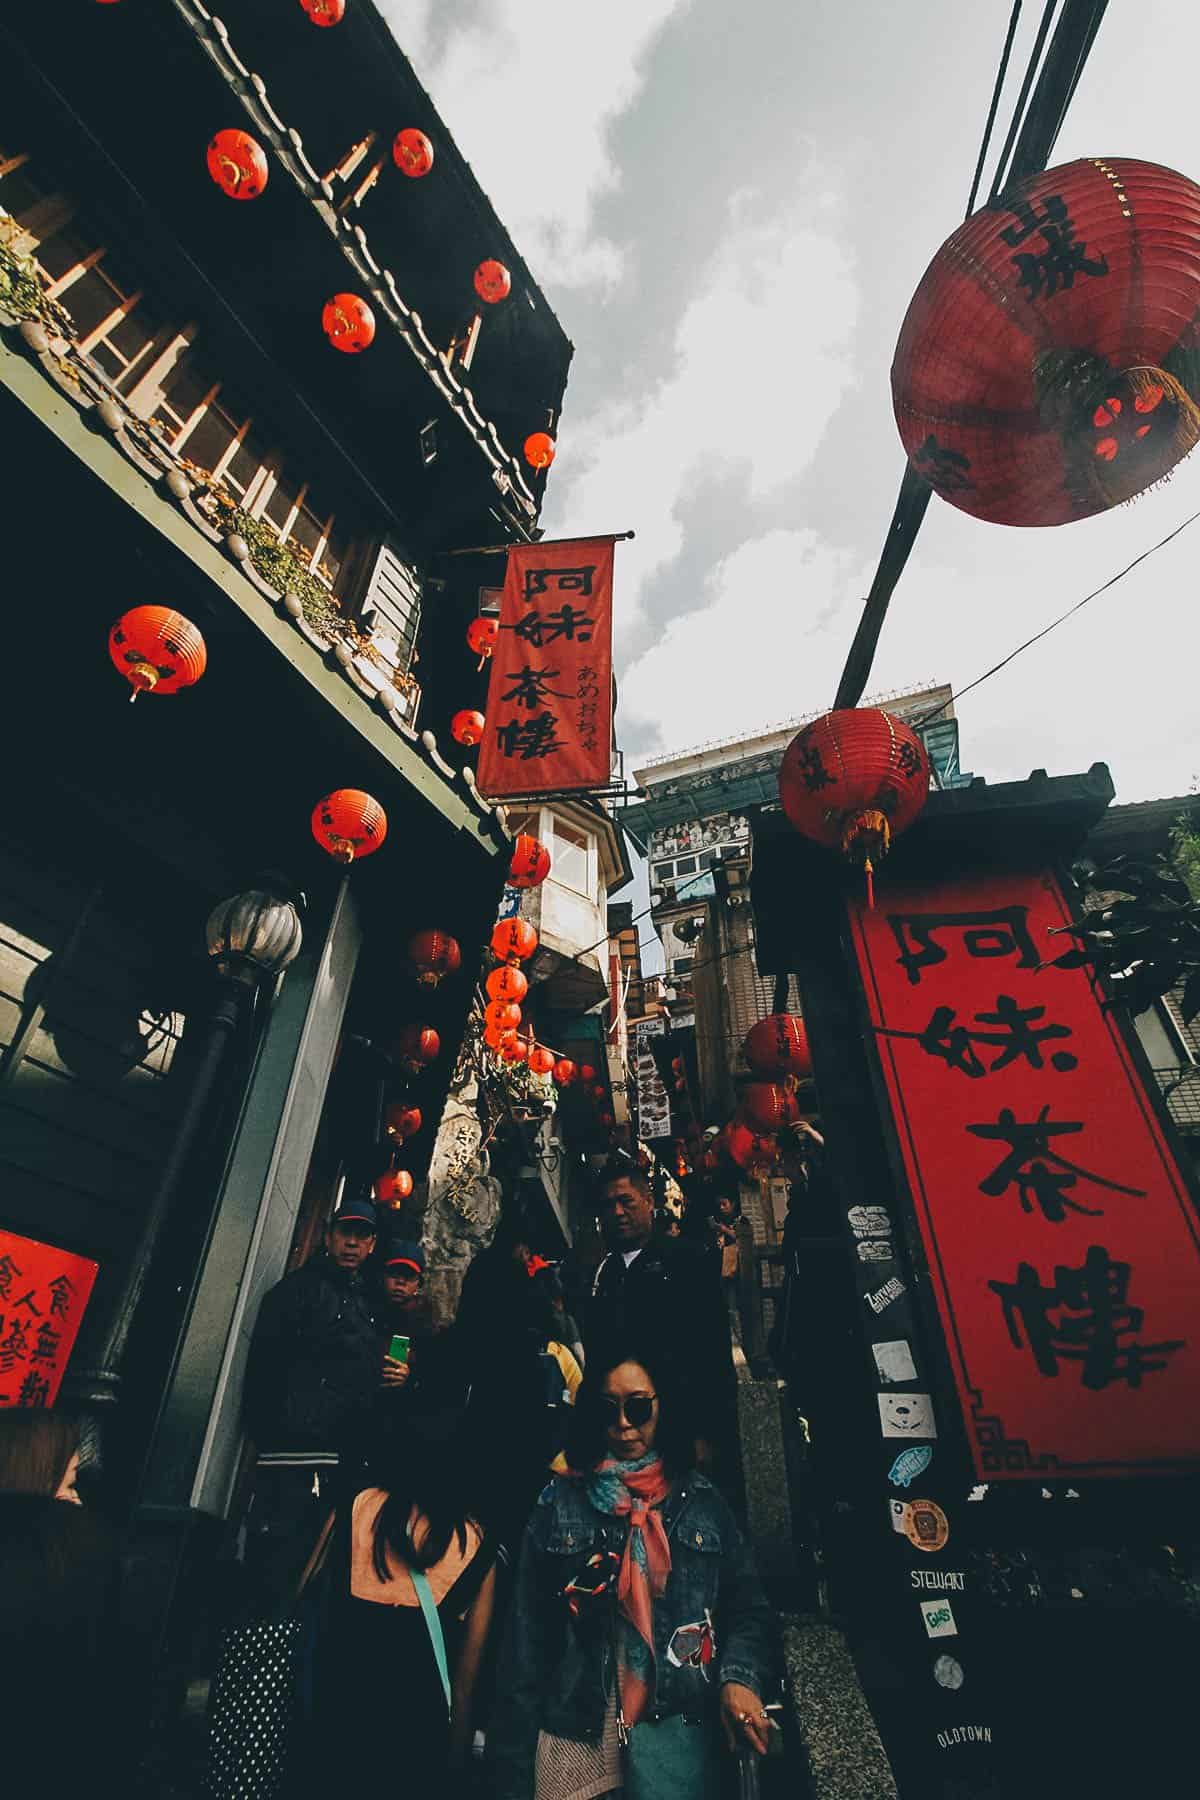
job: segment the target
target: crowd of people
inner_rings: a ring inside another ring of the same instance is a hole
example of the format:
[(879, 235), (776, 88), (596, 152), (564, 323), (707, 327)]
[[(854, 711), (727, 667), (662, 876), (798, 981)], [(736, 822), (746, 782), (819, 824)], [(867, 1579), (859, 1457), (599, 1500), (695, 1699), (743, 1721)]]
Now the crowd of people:
[[(734, 1509), (737, 1425), (727, 1297), (737, 1204), (706, 1196), (682, 1223), (657, 1209), (644, 1172), (630, 1160), (606, 1169), (596, 1196), (606, 1254), (584, 1273), (549, 1262), (516, 1212), (469, 1268), (454, 1321), (439, 1326), (425, 1300), (422, 1245), (386, 1231), (372, 1201), (346, 1201), (328, 1224), (322, 1249), (265, 1295), (249, 1353), (244, 1412), (255, 1465), (242, 1533), (243, 1619), (229, 1634), (211, 1687), (206, 1793), (212, 1797), (326, 1793), (346, 1780), (395, 1784), (401, 1759), (407, 1796), (468, 1791), (510, 1800), (586, 1800), (619, 1792), (643, 1800), (719, 1792), (721, 1748), (754, 1756), (766, 1748), (773, 1658), (768, 1608)], [(0, 1506), (26, 1569), (17, 1583), (34, 1645), (51, 1629), (46, 1602), (90, 1623), (78, 1633), (79, 1687), (91, 1692), (98, 1744), (135, 1711), (136, 1680), (115, 1699), (107, 1673), (89, 1684), (87, 1661), (113, 1664), (101, 1643), (112, 1620), (116, 1548), (74, 1501), (79, 1447), (68, 1420), (41, 1412), (0, 1417)]]

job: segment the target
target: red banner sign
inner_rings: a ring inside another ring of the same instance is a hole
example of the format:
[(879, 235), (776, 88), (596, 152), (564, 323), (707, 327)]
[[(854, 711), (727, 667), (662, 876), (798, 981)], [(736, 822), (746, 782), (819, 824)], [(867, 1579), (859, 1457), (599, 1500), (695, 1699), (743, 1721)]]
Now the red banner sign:
[(1047, 933), (1070, 916), (1053, 876), (1042, 872), (988, 876), (889, 891), (878, 911), (851, 906), (852, 929), (870, 1015), (976, 1469), (984, 1480), (1168, 1472), (1200, 1462), (1200, 1220), (1121, 1034), (1086, 969), (1038, 968), (1073, 942)]
[(53, 1407), (92, 1291), (99, 1266), (94, 1261), (0, 1229), (0, 1406)]
[(477, 773), (479, 790), (489, 798), (572, 792), (608, 786), (612, 767), (612, 602), (613, 540), (604, 539), (524, 546), (510, 550), (501, 602), (499, 638), (493, 656), (486, 720)]

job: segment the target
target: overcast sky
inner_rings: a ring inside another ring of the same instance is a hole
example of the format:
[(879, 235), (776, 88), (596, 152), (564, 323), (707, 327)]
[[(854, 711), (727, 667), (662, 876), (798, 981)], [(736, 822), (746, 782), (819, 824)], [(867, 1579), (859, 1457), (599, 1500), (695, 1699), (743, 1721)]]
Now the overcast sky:
[[(626, 764), (829, 705), (890, 518), (903, 466), (887, 376), (906, 303), (937, 246), (962, 218), (1011, 0), (650, 0), (382, 0), (397, 35), (577, 346), (543, 523), (551, 536), (635, 528), (636, 542), (618, 547), (616, 655)], [(1185, 793), (1200, 779), (1198, 525), (961, 704), (963, 766), (994, 781), (1110, 763), (1121, 800)], [(1200, 450), (1167, 484), (1134, 504), (1092, 520), (1038, 532), (982, 524), (934, 498), (882, 636), (871, 691), (970, 679), (1200, 507)], [(1183, 0), (1112, 0), (1053, 158), (1135, 156), (1200, 177), (1200, 132), (1192, 106), (1170, 99), (1163, 81), (1200, 52), (1200, 14)], [(1001, 116), (1004, 125), (1042, 7), (1027, 4)]]

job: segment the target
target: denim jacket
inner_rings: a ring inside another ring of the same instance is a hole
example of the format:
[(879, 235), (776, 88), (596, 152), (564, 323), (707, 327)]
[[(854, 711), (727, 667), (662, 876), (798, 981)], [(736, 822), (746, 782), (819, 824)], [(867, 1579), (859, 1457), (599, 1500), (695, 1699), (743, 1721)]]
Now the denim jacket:
[[(501, 1665), (500, 1689), (489, 1727), (488, 1748), (496, 1800), (529, 1800), (534, 1791), (534, 1762), (538, 1731), (599, 1743), (613, 1677), (613, 1641), (606, 1631), (577, 1631), (562, 1590), (595, 1550), (624, 1551), (628, 1521), (602, 1513), (591, 1504), (582, 1480), (561, 1476), (543, 1490), (525, 1532)], [(738, 1681), (762, 1696), (770, 1669), (770, 1611), (746, 1542), (725, 1500), (706, 1477), (694, 1470), (678, 1481), (661, 1509), (673, 1562), (664, 1594), (654, 1605), (656, 1689), (648, 1720), (678, 1714), (699, 1719), (714, 1712), (722, 1684)], [(677, 1627), (703, 1621), (707, 1610), (715, 1627), (716, 1649), (707, 1677), (697, 1666), (674, 1667), (667, 1658), (667, 1647)]]

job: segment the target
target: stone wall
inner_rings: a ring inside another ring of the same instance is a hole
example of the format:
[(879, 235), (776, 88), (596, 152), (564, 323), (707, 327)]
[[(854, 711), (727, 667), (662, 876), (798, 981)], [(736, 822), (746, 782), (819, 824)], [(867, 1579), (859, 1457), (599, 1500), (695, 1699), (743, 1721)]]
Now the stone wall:
[(421, 1239), (428, 1267), (424, 1285), (439, 1324), (452, 1323), (466, 1270), (476, 1253), (491, 1241), (500, 1217), (501, 1185), (489, 1172), (489, 1157), (482, 1145), (482, 1129), (477, 1111), (478, 1084), (473, 1074), (449, 1093), (431, 1157)]

